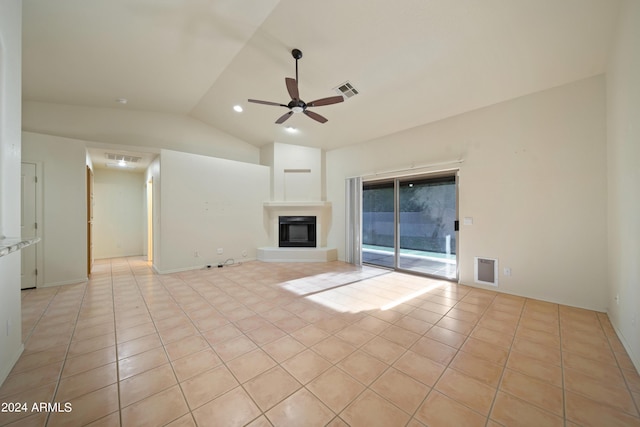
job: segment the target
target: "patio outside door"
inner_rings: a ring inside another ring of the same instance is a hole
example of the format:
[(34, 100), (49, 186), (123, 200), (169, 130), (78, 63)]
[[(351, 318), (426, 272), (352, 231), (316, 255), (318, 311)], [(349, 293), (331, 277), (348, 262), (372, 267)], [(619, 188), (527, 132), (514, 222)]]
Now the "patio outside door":
[(456, 226), (457, 212), (456, 175), (451, 174), (443, 176), (402, 178), (384, 182), (363, 183), (363, 232), (362, 245), (363, 261), (370, 264), (454, 280), (458, 277), (457, 258), (457, 235)]

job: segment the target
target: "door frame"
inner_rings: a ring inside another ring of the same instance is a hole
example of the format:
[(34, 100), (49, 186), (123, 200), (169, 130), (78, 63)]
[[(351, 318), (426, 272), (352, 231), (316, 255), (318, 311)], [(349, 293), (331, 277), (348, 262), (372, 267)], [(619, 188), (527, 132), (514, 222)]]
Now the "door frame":
[(153, 193), (154, 187), (153, 177), (151, 177), (147, 180), (146, 187), (146, 210), (147, 232), (146, 247), (147, 245), (147, 262), (153, 262), (154, 260), (154, 208), (153, 210), (154, 197)]
[(93, 218), (94, 196), (93, 190), (94, 182), (94, 175), (93, 171), (89, 165), (86, 165), (86, 197), (87, 209), (86, 213), (87, 249), (87, 278), (90, 278), (94, 260), (93, 251)]
[(44, 282), (44, 219), (43, 221), (44, 213), (43, 208), (44, 204), (43, 183), (43, 163), (39, 161), (31, 161), (22, 159), (21, 164), (31, 164), (35, 165), (36, 182), (35, 189), (35, 199), (36, 205), (35, 209), (37, 226), (36, 232), (36, 236), (42, 240), (35, 245), (36, 257), (36, 267), (37, 271), (36, 280), (36, 288), (42, 287)]

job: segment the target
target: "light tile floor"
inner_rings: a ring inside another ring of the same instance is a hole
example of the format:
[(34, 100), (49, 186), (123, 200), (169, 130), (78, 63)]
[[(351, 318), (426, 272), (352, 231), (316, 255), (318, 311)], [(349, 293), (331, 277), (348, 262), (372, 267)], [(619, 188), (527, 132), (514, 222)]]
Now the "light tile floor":
[[(361, 270), (340, 262), (312, 264), (271, 264), (254, 262), (218, 269), (156, 275), (141, 257), (99, 261), (89, 283), (23, 292), (23, 333), (26, 349), (0, 390), (0, 402), (27, 403), (27, 412), (0, 413), (0, 425), (43, 426), (163, 426), (385, 426), (577, 426), (639, 426), (640, 378), (605, 314), (366, 267)], [(70, 412), (31, 412), (33, 402), (70, 404)]]

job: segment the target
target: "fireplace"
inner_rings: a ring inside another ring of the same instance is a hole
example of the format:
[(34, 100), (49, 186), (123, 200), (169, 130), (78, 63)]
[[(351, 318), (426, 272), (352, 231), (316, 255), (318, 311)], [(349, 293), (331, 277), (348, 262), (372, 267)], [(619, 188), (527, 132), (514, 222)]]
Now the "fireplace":
[(316, 216), (279, 216), (279, 247), (316, 247)]

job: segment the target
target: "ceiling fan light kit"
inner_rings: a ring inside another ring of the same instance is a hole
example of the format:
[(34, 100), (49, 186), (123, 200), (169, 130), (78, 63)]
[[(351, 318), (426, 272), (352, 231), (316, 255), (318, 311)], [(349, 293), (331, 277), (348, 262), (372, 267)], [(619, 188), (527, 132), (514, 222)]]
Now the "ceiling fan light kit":
[(276, 124), (282, 124), (295, 113), (302, 113), (320, 123), (326, 123), (328, 120), (324, 117), (312, 111), (308, 110), (309, 107), (315, 107), (339, 103), (344, 101), (344, 96), (336, 96), (323, 98), (306, 103), (299, 97), (298, 82), (298, 60), (302, 58), (302, 52), (298, 49), (293, 49), (291, 53), (296, 62), (296, 79), (285, 77), (285, 84), (291, 100), (286, 104), (274, 102), (257, 100), (253, 99), (248, 99), (249, 102), (267, 105), (278, 106), (287, 108), (290, 110), (275, 121)]

